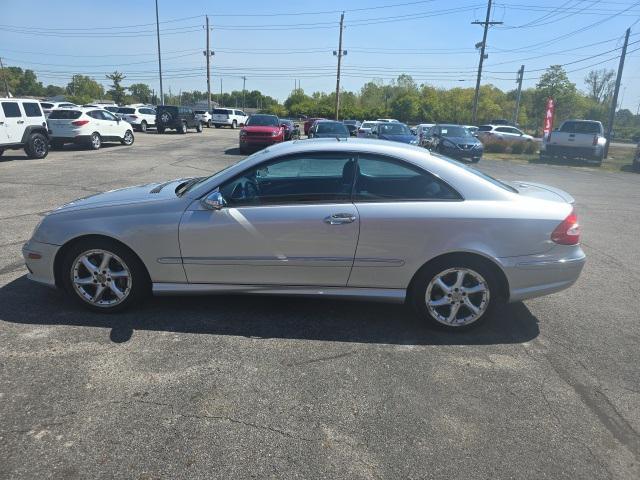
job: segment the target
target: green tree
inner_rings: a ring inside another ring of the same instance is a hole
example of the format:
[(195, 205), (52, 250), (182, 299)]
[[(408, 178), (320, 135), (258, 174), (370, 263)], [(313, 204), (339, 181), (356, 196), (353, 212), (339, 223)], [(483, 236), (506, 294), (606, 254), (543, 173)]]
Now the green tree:
[(125, 92), (125, 88), (120, 84), (126, 77), (124, 74), (114, 70), (114, 72), (105, 76), (105, 77), (113, 82), (108, 93), (113, 100), (116, 104), (121, 104), (124, 102)]
[(80, 104), (89, 103), (93, 101), (98, 100), (104, 97), (104, 89), (102, 85), (90, 77), (79, 74), (75, 74), (66, 87), (66, 92), (68, 100)]
[(44, 92), (44, 88), (41, 82), (38, 82), (36, 74), (32, 70), (27, 69), (23, 73), (20, 78), (15, 89), (15, 94), (21, 96), (41, 96)]
[(601, 69), (599, 70), (591, 70), (586, 76), (584, 80), (587, 90), (588, 97), (598, 103), (603, 103), (608, 101), (613, 91), (615, 83), (615, 71), (611, 69)]
[(558, 123), (574, 115), (575, 107), (579, 94), (575, 84), (570, 81), (565, 71), (561, 65), (551, 65), (541, 77), (536, 87), (536, 91), (534, 109), (534, 113), (541, 124), (546, 106), (546, 99), (553, 98), (555, 102), (555, 122)]
[(135, 101), (139, 103), (150, 103), (152, 99), (152, 91), (150, 87), (146, 84), (142, 83), (136, 83), (129, 86), (128, 89)]

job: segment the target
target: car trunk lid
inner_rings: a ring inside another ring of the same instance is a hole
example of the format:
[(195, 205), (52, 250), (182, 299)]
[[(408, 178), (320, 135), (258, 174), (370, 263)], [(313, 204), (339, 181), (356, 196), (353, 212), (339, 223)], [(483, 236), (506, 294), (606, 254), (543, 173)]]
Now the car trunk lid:
[(516, 189), (519, 194), (523, 196), (545, 200), (575, 204), (575, 199), (570, 194), (560, 189), (548, 185), (525, 181), (515, 181), (511, 182), (504, 182)]

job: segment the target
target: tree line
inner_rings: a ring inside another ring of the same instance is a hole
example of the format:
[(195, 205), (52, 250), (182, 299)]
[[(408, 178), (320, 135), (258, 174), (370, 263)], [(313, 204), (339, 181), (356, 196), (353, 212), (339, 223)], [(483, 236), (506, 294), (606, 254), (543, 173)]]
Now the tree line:
[[(341, 118), (368, 119), (392, 117), (407, 123), (423, 123), (449, 122), (463, 124), (471, 124), (471, 109), (474, 93), (473, 88), (441, 88), (426, 84), (418, 85), (410, 75), (402, 74), (395, 80), (386, 84), (378, 80), (369, 81), (357, 92), (341, 91)], [(546, 70), (535, 86), (522, 91), (517, 123), (524, 129), (533, 133), (540, 133), (547, 98), (554, 98), (556, 105), (555, 125), (568, 118), (581, 118), (599, 120), (606, 124), (614, 85), (614, 71), (604, 69), (589, 71), (584, 80), (586, 89), (582, 91), (571, 81), (562, 66), (554, 65)], [(3, 73), (10, 91), (16, 96), (22, 95), (47, 97), (63, 95), (70, 101), (81, 104), (101, 99), (110, 99), (119, 104), (140, 103), (159, 104), (158, 95), (146, 83), (134, 83), (126, 87), (122, 85), (127, 76), (117, 70), (104, 77), (111, 82), (107, 88), (91, 77), (79, 74), (73, 75), (67, 86), (43, 85), (32, 70), (23, 70), (18, 67), (6, 67)], [(295, 89), (282, 104), (258, 90), (226, 92), (212, 95), (212, 100), (220, 105), (235, 108), (250, 107), (281, 116), (313, 116), (333, 118), (335, 111), (335, 93), (314, 92), (308, 95), (301, 89)], [(517, 90), (504, 91), (489, 84), (481, 87), (478, 109), (479, 122), (484, 123), (496, 119), (513, 120)], [(625, 109), (617, 112), (615, 130), (617, 139), (640, 140), (640, 116)], [(174, 93), (170, 90), (165, 96), (166, 104), (189, 105), (205, 100), (208, 94), (198, 90)]]

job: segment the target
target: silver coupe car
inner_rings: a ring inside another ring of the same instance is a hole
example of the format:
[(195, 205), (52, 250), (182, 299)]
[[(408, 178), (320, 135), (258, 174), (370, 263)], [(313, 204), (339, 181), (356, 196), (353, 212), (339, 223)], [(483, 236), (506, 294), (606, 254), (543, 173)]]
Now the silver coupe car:
[(71, 202), (45, 216), (22, 251), (32, 280), (61, 288), (83, 305), (95, 311), (115, 311), (136, 303), (151, 292), (155, 295), (233, 293), (300, 295), (410, 302), (424, 319), (434, 324), (458, 329), (483, 322), (497, 303), (541, 296), (565, 289), (577, 280), (586, 258), (579, 244), (579, 228), (571, 195), (555, 188), (528, 182), (502, 182), (462, 164), (416, 147), (388, 141), (356, 139), (322, 139), (288, 142), (263, 150), (209, 177), (174, 180), (111, 191)]

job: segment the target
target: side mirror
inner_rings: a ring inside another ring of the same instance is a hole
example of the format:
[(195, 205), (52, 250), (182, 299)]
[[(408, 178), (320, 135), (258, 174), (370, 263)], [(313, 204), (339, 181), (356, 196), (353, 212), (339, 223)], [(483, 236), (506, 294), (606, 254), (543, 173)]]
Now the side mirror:
[(206, 209), (211, 210), (219, 210), (226, 206), (226, 202), (222, 195), (219, 191), (215, 191), (210, 194), (206, 197), (202, 199), (201, 203)]

